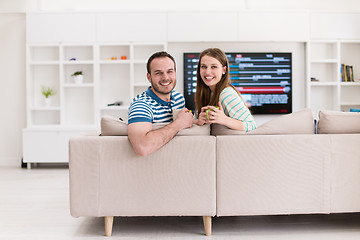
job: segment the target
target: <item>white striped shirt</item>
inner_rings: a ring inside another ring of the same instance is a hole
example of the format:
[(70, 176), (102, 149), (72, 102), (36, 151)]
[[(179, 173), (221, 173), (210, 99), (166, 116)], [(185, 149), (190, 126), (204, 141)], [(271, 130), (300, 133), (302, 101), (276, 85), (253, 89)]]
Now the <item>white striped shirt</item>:
[(128, 124), (136, 122), (164, 123), (173, 121), (172, 109), (181, 109), (185, 107), (185, 101), (183, 95), (173, 90), (171, 93), (170, 102), (167, 102), (159, 98), (149, 87), (148, 90), (136, 96), (133, 100), (128, 110)]
[(232, 118), (242, 121), (244, 125), (244, 129), (246, 132), (249, 131), (256, 129), (256, 124), (254, 119), (249, 110), (242, 99), (235, 90), (231, 87), (226, 87), (221, 93), (219, 99), (221, 105), (224, 110), (225, 114), (226, 115)]

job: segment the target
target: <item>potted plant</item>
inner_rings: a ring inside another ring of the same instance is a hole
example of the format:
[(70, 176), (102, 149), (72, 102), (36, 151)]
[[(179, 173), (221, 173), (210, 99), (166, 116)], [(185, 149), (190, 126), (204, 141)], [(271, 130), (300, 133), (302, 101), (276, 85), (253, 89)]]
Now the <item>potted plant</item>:
[(45, 105), (46, 107), (50, 107), (51, 105), (51, 100), (50, 96), (52, 96), (56, 94), (57, 92), (54, 88), (42, 86), (42, 92), (41, 90), (43, 97), (44, 95), (44, 99)]
[(77, 84), (81, 84), (83, 81), (83, 72), (81, 71), (77, 71), (75, 72), (70, 76), (72, 76), (75, 83)]

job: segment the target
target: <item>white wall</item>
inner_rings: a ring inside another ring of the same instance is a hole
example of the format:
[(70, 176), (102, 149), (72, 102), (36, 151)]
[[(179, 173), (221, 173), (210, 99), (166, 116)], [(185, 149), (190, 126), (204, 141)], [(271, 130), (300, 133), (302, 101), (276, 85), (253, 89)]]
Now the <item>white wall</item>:
[(0, 74), (0, 107), (1, 111), (0, 124), (0, 165), (20, 165), (20, 161), (22, 156), (22, 129), (26, 124), (26, 112), (25, 108), (26, 104), (25, 87), (25, 13), (0, 13)]

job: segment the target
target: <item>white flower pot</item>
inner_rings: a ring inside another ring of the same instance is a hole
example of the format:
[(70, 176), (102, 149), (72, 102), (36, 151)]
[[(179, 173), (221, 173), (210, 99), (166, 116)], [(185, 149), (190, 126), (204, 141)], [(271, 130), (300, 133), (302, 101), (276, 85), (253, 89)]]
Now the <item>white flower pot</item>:
[(83, 81), (83, 75), (75, 75), (77, 76), (73, 76), (73, 79), (76, 84), (81, 84)]
[(49, 108), (50, 106), (51, 108), (51, 101), (52, 99), (50, 97), (46, 98), (45, 96), (44, 101), (45, 107)]

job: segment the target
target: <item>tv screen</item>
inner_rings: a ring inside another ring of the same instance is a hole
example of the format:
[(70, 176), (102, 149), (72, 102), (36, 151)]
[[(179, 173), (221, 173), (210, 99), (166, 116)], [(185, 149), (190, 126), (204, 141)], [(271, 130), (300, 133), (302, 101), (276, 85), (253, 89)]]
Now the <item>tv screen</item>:
[[(231, 84), (241, 93), (242, 97), (253, 114), (284, 114), (292, 112), (292, 57), (291, 53), (271, 53), (249, 52), (227, 52), (226, 55), (229, 61)], [(184, 93), (187, 109), (195, 110), (196, 75), (199, 53), (184, 53)]]

